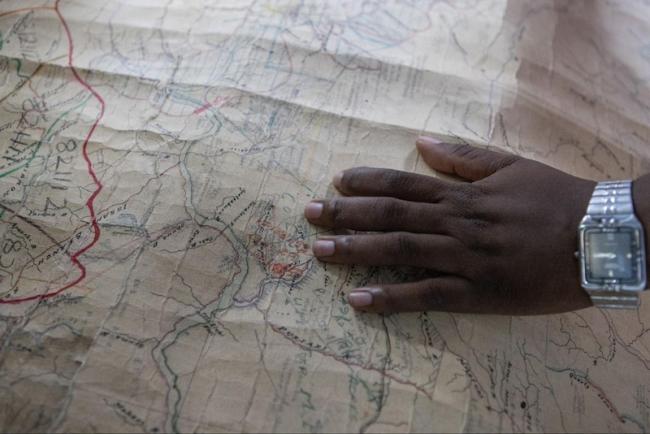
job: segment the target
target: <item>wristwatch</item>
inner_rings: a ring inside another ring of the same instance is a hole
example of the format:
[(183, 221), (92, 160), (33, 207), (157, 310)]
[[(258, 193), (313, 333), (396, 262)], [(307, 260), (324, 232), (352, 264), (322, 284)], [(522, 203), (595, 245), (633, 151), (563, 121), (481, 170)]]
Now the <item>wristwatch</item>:
[(639, 293), (646, 289), (646, 260), (644, 230), (642, 224), (635, 216), (632, 195), (632, 181), (615, 181), (599, 182), (595, 188), (586, 213), (579, 226), (579, 257), (581, 269), (581, 284), (590, 296), (594, 305), (603, 308), (636, 308), (639, 304)]

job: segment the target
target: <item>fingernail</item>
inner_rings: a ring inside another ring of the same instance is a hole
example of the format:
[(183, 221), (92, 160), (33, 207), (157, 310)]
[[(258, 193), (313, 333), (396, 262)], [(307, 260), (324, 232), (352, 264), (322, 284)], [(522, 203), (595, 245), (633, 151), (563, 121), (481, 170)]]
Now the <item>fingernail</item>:
[(335, 242), (332, 240), (316, 240), (313, 245), (312, 248), (314, 255), (320, 257), (333, 255), (335, 251)]
[(334, 176), (332, 182), (333, 184), (337, 189), (341, 187), (341, 181), (343, 176), (343, 172), (341, 171)]
[(310, 202), (305, 208), (304, 213), (305, 217), (309, 219), (317, 219), (322, 215), (323, 209), (323, 204), (319, 202)]
[(356, 308), (367, 307), (373, 303), (373, 295), (371, 291), (377, 291), (376, 289), (366, 288), (355, 290), (348, 295), (348, 301), (352, 306)]
[(417, 138), (416, 143), (416, 144), (434, 146), (442, 143), (442, 142), (434, 138), (426, 136), (421, 136)]

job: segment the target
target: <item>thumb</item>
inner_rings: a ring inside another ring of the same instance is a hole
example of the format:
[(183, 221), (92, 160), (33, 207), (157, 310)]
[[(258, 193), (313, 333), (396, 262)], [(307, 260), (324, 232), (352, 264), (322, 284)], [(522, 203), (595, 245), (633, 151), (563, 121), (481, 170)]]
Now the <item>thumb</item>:
[(433, 169), (444, 173), (458, 176), (471, 181), (476, 181), (487, 177), (519, 160), (518, 156), (491, 151), (474, 147), (467, 144), (458, 144), (444, 143), (430, 137), (418, 137), (416, 144), (425, 162)]

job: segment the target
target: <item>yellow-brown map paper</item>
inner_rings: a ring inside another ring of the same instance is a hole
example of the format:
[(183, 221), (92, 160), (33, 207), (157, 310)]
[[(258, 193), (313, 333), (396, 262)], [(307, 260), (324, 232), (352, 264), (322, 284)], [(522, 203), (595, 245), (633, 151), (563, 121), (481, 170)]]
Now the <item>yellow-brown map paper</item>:
[(102, 432), (279, 431), (303, 432), (648, 431), (650, 424), (650, 307), (646, 297), (638, 313), (588, 309), (557, 316), (505, 317), (423, 313), (383, 316), (354, 313), (344, 299), (349, 289), (374, 282), (404, 281), (409, 276), (400, 270), (326, 265), (313, 259), (309, 246), (319, 229), (306, 223), (301, 212), (308, 200), (335, 194), (329, 179), (340, 170), (357, 165), (389, 167), (434, 175), (418, 157), (413, 144), (418, 134), (510, 151), (592, 180), (635, 178), (650, 168), (650, 5), (644, 1), (508, 0), (119, 0), (0, 0), (0, 430), (4, 432)]

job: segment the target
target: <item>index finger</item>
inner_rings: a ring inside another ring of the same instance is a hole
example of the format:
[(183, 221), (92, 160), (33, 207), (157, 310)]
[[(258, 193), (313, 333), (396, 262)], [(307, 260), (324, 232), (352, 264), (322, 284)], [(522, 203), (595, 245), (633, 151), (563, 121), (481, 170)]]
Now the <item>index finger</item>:
[(342, 194), (353, 196), (378, 196), (391, 197), (414, 202), (436, 202), (440, 200), (442, 195), (447, 189), (451, 188), (451, 184), (429, 176), (390, 169), (363, 167), (358, 167), (342, 171), (334, 177), (333, 184)]

